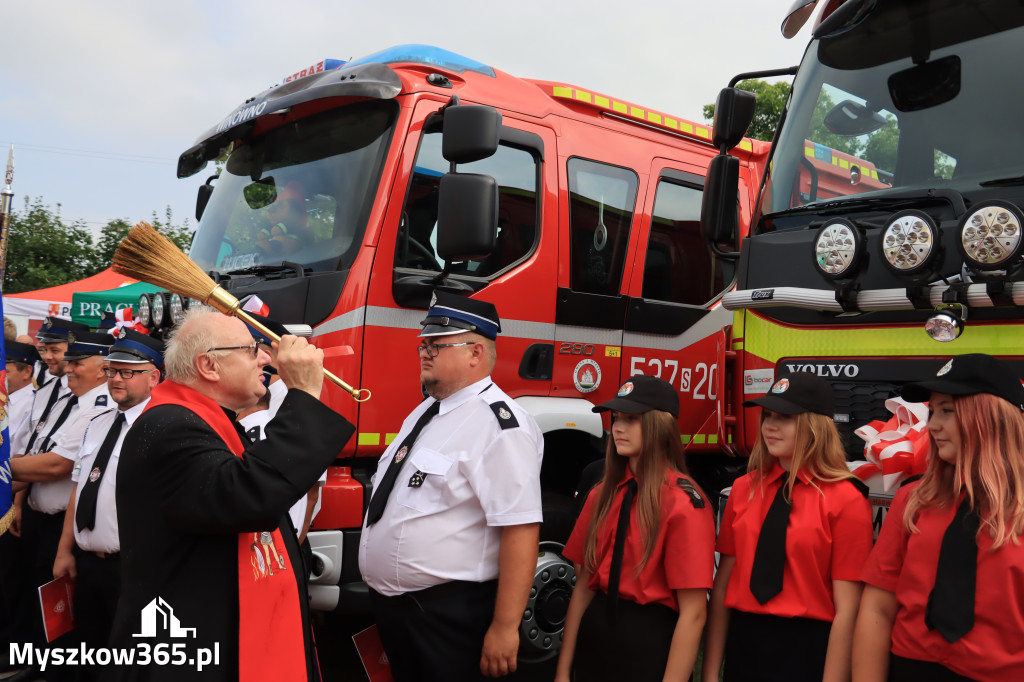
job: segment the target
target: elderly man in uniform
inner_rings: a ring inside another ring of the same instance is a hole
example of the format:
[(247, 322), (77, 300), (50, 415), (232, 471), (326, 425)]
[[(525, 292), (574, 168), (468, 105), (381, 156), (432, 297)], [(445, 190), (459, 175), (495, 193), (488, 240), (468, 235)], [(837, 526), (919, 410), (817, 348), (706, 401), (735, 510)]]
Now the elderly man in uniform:
[(437, 291), (425, 320), (419, 352), (421, 384), (429, 395), (407, 418), (397, 436), (380, 459), (360, 543), (360, 568), (368, 585), (378, 629), (396, 682), (457, 682), (505, 675), (517, 669), (518, 629), (530, 590), (538, 552), (539, 525), (542, 519), (539, 475), (543, 449), (542, 434), (533, 419), (493, 383), (490, 376), (496, 360), (495, 340), (501, 326), (493, 304)]
[[(151, 393), (161, 379), (164, 344), (159, 340), (132, 330), (121, 329), (107, 357), (106, 377), (108, 390), (116, 406), (95, 417), (88, 426), (72, 476), (74, 483), (64, 518), (63, 531), (53, 567), (54, 579), (68, 574), (77, 581), (74, 602), (76, 626), (87, 646), (94, 648), (107, 646), (120, 590), (120, 550), (115, 499), (116, 470), (124, 437), (149, 402)], [(83, 667), (79, 680), (95, 679), (95, 671)]]
[[(64, 364), (69, 393), (52, 404), (52, 409), (33, 434), (27, 455), (12, 457), (11, 466), (14, 481), (29, 484), (27, 502), (22, 511), (22, 537), (25, 542), (25, 552), (31, 564), (31, 601), (36, 602), (35, 589), (52, 579), (52, 569), (63, 526), (64, 513), (72, 487), (71, 473), (87, 427), (92, 418), (109, 408), (111, 403), (104, 373), (105, 356), (113, 340), (109, 335), (89, 332), (71, 332), (67, 349), (59, 362)], [(46, 641), (38, 608), (32, 608), (32, 619), (38, 624), (30, 634), (38, 642)], [(42, 391), (38, 391), (35, 398), (38, 403)], [(51, 354), (48, 364), (54, 360)]]
[[(277, 682), (306, 682), (315, 674), (305, 583), (296, 569), (301, 565), (297, 544), (286, 518), (287, 509), (304, 495), (353, 434), (354, 426), (319, 401), (323, 383), (323, 353), (300, 337), (284, 336), (278, 345), (278, 371), (288, 391), (276, 418), (267, 427), (265, 440), (250, 444), (234, 420), (236, 413), (253, 406), (266, 390), (260, 376), (270, 357), (257, 346), (244, 323), (206, 308), (191, 308), (168, 342), (164, 360), (168, 378), (153, 391), (151, 402), (125, 437), (117, 473), (116, 497), (121, 549), (122, 588), (111, 639), (113, 647), (132, 647), (139, 641), (133, 635), (154, 629), (150, 644), (172, 643), (161, 624), (171, 622), (195, 634), (184, 641), (187, 657), (198, 659), (199, 648), (218, 652), (216, 663), (202, 671), (203, 680), (273, 680)], [(111, 679), (176, 680), (196, 677), (195, 666), (139, 665), (112, 671)]]

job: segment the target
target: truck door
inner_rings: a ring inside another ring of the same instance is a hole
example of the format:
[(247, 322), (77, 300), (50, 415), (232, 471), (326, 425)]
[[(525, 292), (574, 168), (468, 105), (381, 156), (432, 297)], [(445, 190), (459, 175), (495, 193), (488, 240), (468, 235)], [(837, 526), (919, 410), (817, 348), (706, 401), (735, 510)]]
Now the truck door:
[(699, 223), (705, 169), (656, 158), (650, 176), (652, 186), (644, 212), (651, 219), (642, 228), (627, 299), (623, 361), (623, 376), (641, 373), (660, 377), (673, 385), (680, 395), (680, 431), (688, 451), (720, 449), (717, 407), (722, 378), (721, 359), (726, 349), (723, 327), (731, 323), (731, 315), (715, 303), (733, 279), (733, 263), (716, 258), (701, 236)]
[[(427, 120), (428, 115), (439, 109), (442, 103), (425, 100), (418, 105), (401, 161), (399, 175), (379, 240), (370, 287), (365, 328), (363, 384), (376, 387), (374, 400), (382, 409), (364, 410), (360, 417), (360, 455), (379, 455), (397, 432), (405, 415), (422, 399), (418, 377), (417, 336), (437, 276), (444, 265), (436, 255), (438, 189), (442, 175), (450, 169), (441, 154), (441, 126)], [(554, 187), (557, 179), (544, 163), (545, 153), (554, 149), (554, 136), (549, 130), (516, 120), (506, 113), (498, 151), (490, 158), (457, 167), (460, 172), (488, 174), (496, 178), (499, 186), (499, 219), (496, 249), (485, 259), (453, 265), (448, 285), (496, 305), (503, 329), (498, 338), (498, 362), (492, 377), (510, 395), (547, 395), (551, 373), (539, 373), (523, 378), (519, 369), (532, 344), (552, 345), (554, 339), (553, 325), (557, 260), (557, 229), (543, 230), (541, 224), (557, 225), (556, 201), (544, 201), (543, 186)]]
[(555, 392), (559, 395), (579, 397), (598, 403), (613, 397), (619, 385), (623, 331), (627, 301), (623, 291), (628, 282), (627, 272), (635, 245), (638, 220), (637, 205), (641, 179), (634, 169), (572, 156), (565, 162), (567, 193), (563, 203), (564, 218), (561, 224), (569, 226), (562, 236), (563, 251), (569, 256), (561, 260), (556, 320)]

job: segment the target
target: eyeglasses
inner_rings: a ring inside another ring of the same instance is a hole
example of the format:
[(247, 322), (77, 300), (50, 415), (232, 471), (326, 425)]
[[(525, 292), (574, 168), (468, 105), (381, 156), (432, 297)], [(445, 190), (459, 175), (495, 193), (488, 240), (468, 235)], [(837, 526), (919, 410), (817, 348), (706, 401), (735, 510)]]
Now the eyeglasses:
[(249, 352), (253, 358), (256, 358), (259, 352), (259, 348), (258, 344), (254, 343), (250, 345), (244, 345), (225, 347), (216, 347), (207, 349), (205, 353), (210, 353), (218, 351), (226, 351), (245, 350)]
[(437, 357), (442, 348), (472, 345), (476, 342), (460, 342), (456, 343), (448, 343), (440, 344), (426, 343), (420, 344), (417, 348), (418, 354), (425, 351), (429, 358), (433, 359)]
[(103, 371), (107, 378), (111, 379), (118, 375), (125, 380), (130, 380), (137, 374), (143, 374), (153, 371), (150, 369), (141, 370), (129, 369), (116, 369), (107, 367)]

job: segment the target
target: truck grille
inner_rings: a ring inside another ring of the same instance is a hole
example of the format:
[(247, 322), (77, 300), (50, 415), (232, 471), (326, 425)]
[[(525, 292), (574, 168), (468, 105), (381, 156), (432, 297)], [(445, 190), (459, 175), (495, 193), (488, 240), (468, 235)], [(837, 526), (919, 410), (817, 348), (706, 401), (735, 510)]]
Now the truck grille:
[(864, 441), (854, 433), (854, 430), (873, 420), (887, 421), (892, 415), (886, 408), (884, 403), (887, 399), (896, 395), (901, 385), (891, 383), (842, 381), (833, 381), (832, 385), (835, 393), (837, 415), (848, 415), (849, 419), (845, 422), (836, 421), (836, 425), (841, 436), (848, 460), (863, 460)]

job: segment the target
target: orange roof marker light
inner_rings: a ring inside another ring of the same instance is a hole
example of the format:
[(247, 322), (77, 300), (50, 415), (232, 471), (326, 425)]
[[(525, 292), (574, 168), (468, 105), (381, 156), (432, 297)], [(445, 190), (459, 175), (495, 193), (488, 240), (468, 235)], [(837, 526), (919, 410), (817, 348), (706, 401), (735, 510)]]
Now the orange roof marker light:
[[(569, 100), (578, 105), (583, 105), (605, 112), (610, 117), (630, 122), (634, 122), (706, 142), (711, 144), (712, 130), (709, 126), (623, 101), (567, 85), (557, 84), (544, 84), (544, 88), (550, 87), (552, 96), (558, 99)], [(744, 138), (737, 147), (746, 151), (752, 151), (752, 141), (748, 138)]]

